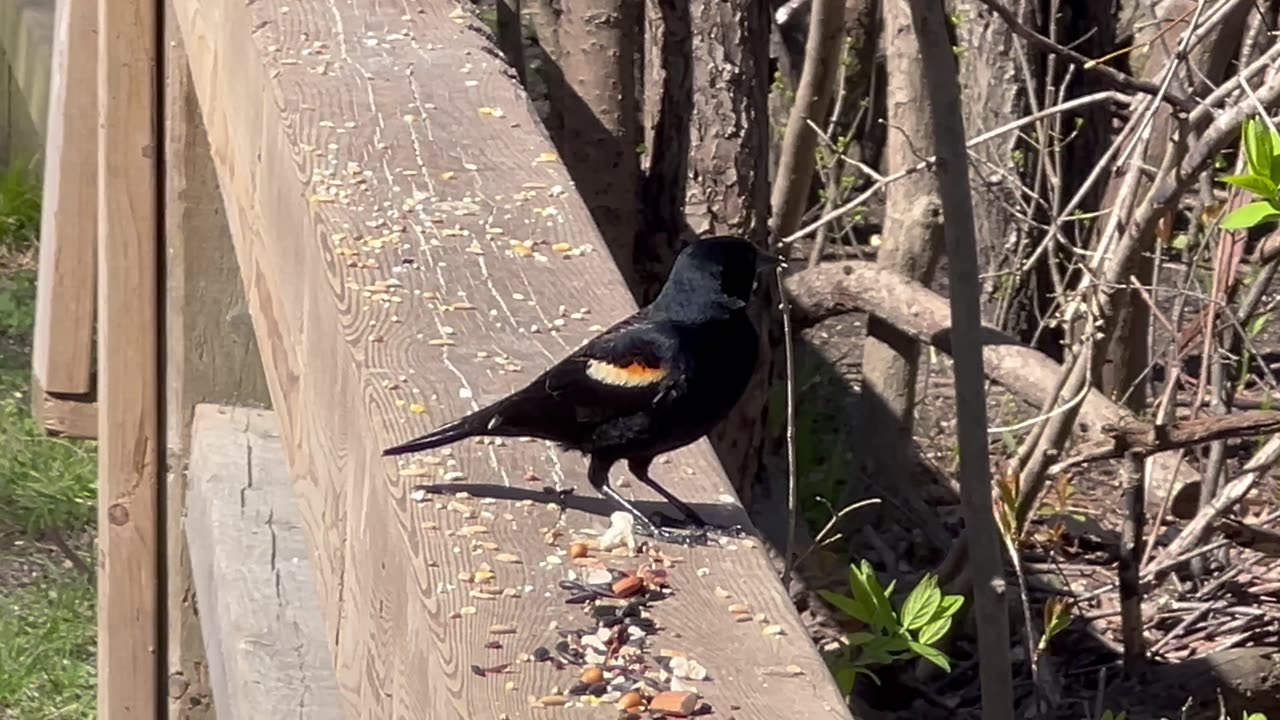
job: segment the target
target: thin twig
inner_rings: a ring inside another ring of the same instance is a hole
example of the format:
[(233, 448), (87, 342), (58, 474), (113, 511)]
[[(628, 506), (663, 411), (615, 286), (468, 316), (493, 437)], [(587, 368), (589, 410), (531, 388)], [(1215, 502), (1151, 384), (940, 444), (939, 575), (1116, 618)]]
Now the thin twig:
[[(1154, 83), (1133, 78), (1046, 38), (1020, 22), (1014, 13), (1008, 9), (998, 0), (978, 0), (984, 5), (1000, 16), (1015, 34), (1041, 49), (1072, 61), (1085, 69), (1096, 73), (1105, 79), (1116, 88), (1133, 92), (1139, 92), (1155, 96), (1160, 94), (1160, 88)], [(1196, 101), (1176, 93), (1166, 92), (1162, 95), (1164, 101), (1185, 112), (1191, 112), (1198, 107)]]
[(778, 289), (783, 331), (786, 380), (786, 426), (785, 439), (787, 450), (788, 494), (788, 507), (786, 548), (782, 583), (784, 587), (789, 587), (793, 568), (799, 510), (795, 428), (795, 378), (792, 330), (790, 308), (783, 281), (784, 267), (779, 266), (775, 273)]
[(1123, 495), (1126, 514), (1122, 530), (1118, 576), (1120, 590), (1122, 637), (1124, 649), (1124, 665), (1126, 672), (1132, 674), (1141, 668), (1146, 656), (1141, 609), (1142, 595), (1139, 579), (1139, 568), (1145, 520), (1145, 494), (1143, 464), (1139, 456), (1131, 454), (1127, 459)]
[[(977, 136), (965, 143), (965, 147), (969, 149), (1049, 117), (1075, 109), (1103, 102), (1130, 103), (1130, 97), (1115, 91), (1105, 91), (1079, 97), (1018, 119)], [(888, 185), (905, 177), (928, 167), (936, 162), (936, 157), (931, 156), (904, 170), (882, 177), (861, 194), (833, 211), (826, 213), (814, 221), (782, 239), (783, 244), (791, 243), (806, 237), (824, 225), (839, 218), (860, 207), (871, 197)]]

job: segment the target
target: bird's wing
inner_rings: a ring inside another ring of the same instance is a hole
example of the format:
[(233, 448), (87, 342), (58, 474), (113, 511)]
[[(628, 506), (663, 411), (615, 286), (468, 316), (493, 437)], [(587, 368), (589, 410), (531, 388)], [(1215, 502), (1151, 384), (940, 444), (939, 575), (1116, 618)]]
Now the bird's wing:
[(596, 410), (604, 415), (621, 415), (641, 410), (664, 398), (669, 399), (683, 388), (683, 371), (677, 349), (678, 341), (672, 329), (662, 324), (650, 322), (640, 313), (616, 324), (573, 353), (546, 374), (546, 389), (553, 395), (571, 402), (585, 410)]

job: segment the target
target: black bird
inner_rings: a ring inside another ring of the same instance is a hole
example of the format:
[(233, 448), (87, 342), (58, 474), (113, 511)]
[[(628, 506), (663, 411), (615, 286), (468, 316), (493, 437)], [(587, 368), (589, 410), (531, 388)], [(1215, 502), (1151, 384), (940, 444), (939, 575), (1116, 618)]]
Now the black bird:
[(690, 506), (659, 485), (648, 474), (653, 457), (695, 442), (720, 422), (736, 404), (757, 367), (758, 334), (746, 311), (759, 271), (781, 262), (740, 237), (716, 236), (692, 242), (680, 253), (659, 296), (650, 304), (601, 333), (513, 394), (418, 438), (383, 451), (384, 457), (427, 450), (475, 436), (532, 437), (551, 441), (589, 456), (588, 481), (598, 492), (633, 515), (641, 532), (669, 541), (691, 542), (690, 537), (655, 525), (608, 484), (609, 469), (619, 460), (626, 460), (631, 474), (661, 495), (687, 518), (688, 527), (701, 531), (711, 528)]

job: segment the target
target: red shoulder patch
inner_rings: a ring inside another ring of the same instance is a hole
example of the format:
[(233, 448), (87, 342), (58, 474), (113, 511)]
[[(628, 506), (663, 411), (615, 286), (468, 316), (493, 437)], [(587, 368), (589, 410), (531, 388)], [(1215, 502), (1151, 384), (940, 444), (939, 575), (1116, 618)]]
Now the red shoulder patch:
[(590, 359), (587, 364), (586, 372), (589, 377), (599, 382), (609, 385), (627, 387), (641, 387), (650, 385), (660, 382), (667, 374), (667, 370), (660, 368), (652, 368), (637, 362), (633, 362), (625, 366), (616, 365), (597, 359)]

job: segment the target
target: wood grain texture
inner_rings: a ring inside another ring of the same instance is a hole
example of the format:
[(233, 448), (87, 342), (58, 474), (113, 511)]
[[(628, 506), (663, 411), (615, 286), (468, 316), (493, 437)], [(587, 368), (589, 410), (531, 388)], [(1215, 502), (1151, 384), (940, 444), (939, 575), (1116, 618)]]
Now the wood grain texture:
[(158, 349), (158, 249), (156, 187), (155, 77), (157, 22), (155, 0), (99, 0), (98, 136), (98, 328), (99, 468), (98, 515), (98, 717), (107, 720), (153, 717), (159, 710), (159, 545), (161, 541), (158, 513), (161, 456)]
[[(467, 668), (474, 663), (498, 663), (556, 640), (550, 621), (578, 622), (553, 590), (569, 566), (545, 563), (551, 552), (539, 530), (557, 522), (538, 486), (521, 481), (526, 472), (586, 491), (569, 501), (565, 527), (602, 526), (609, 507), (586, 488), (584, 463), (538, 443), (462, 444), (427, 477), (401, 477), (379, 450), (508, 392), (635, 307), (527, 100), (470, 17), (445, 0), (415, 2), (175, 0), (224, 197), (302, 518), (315, 556), (319, 593), (346, 709), (361, 718), (531, 717), (528, 697), (569, 681), (544, 664), (518, 666), (518, 675), (477, 678)], [(710, 703), (737, 718), (848, 717), (842, 701), (759, 545), (677, 551), (688, 559), (674, 573), (679, 596), (656, 614), (666, 629), (656, 643), (699, 656), (716, 679), (703, 687)], [(414, 482), (437, 483), (445, 468), (463, 473), (477, 509), (492, 514), (486, 540), (525, 561), (497, 567), (502, 585), (529, 589), (519, 597), (477, 601), (455, 578), (493, 556), (455, 531), (471, 520), (408, 497)], [(747, 521), (707, 443), (698, 443), (654, 467), (658, 478), (720, 521)], [(718, 584), (783, 627), (786, 635), (766, 638), (759, 625), (734, 623), (713, 590)], [(518, 624), (500, 653), (482, 647), (493, 622)], [(804, 675), (780, 679), (764, 669), (793, 663)], [(558, 242), (591, 250), (569, 260), (552, 250)], [(570, 717), (578, 710), (536, 710), (538, 717)], [(534, 241), (535, 252), (512, 251), (512, 241)], [(449, 614), (474, 603), (478, 612), (454, 620)], [(221, 72), (233, 58), (238, 71)]]
[(217, 402), (240, 406), (269, 404), (269, 395), (204, 127), (193, 88), (186, 54), (170, 3), (165, 2), (164, 127), (165, 316), (166, 494), (167, 695), (169, 719), (197, 720), (215, 717), (185, 533), (188, 455), (193, 411), (198, 402)]
[(95, 306), (97, 211), (97, 9), (94, 3), (62, 2), (58, 6), (51, 78), (50, 108), (46, 137), (38, 277), (32, 358), (35, 380), (47, 393), (80, 395), (92, 391)]
[(306, 720), (343, 717), (316, 591), (314, 567), (299, 520), (276, 419), (270, 411), (206, 404), (195, 407), (188, 478), (186, 534), (201, 608), (200, 621), (208, 641), (209, 668), (219, 720), (254, 720), (260, 718), (295, 718)]
[(31, 404), (32, 417), (45, 432), (53, 436), (60, 437), (90, 439), (96, 438), (98, 431), (97, 408), (96, 400), (91, 394), (70, 399), (64, 396), (54, 396), (44, 390), (34, 377), (31, 389)]

